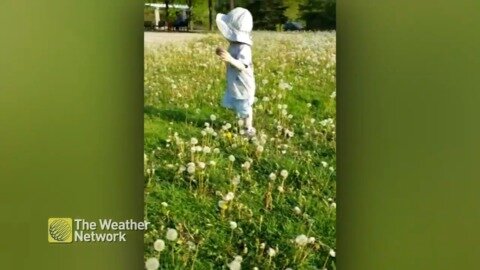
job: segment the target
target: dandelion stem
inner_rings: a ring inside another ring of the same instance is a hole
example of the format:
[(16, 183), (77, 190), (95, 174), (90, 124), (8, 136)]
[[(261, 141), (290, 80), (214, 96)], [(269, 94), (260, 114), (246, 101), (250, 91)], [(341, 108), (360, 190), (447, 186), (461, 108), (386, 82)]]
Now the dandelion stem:
[(329, 256), (327, 256), (327, 259), (326, 259), (322, 268), (325, 268), (329, 259)]
[(174, 248), (172, 245), (172, 253), (171, 251), (172, 259), (172, 264), (175, 265), (175, 259), (174, 252)]

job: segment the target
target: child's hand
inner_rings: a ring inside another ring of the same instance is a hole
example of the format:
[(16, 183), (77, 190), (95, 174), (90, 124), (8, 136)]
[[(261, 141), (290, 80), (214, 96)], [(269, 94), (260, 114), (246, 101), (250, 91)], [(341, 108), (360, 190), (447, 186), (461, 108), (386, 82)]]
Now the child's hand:
[(222, 60), (226, 62), (231, 62), (232, 57), (231, 56), (228, 52), (224, 50), (225, 51), (222, 51), (219, 55)]
[(220, 47), (217, 47), (215, 53), (216, 51), (216, 54), (220, 56), (222, 52), (226, 52), (224, 51), (226, 50)]
[(231, 60), (231, 55), (224, 49), (220, 47), (217, 47), (216, 52), (216, 53), (220, 58), (222, 60), (226, 62), (229, 62), (230, 58)]
[(231, 56), (229, 52), (224, 49), (220, 47), (217, 47), (216, 52), (217, 55), (219, 56), (221, 60), (230, 64), (238, 69), (238, 70), (243, 71), (247, 68), (249, 67), (237, 59), (236, 59)]

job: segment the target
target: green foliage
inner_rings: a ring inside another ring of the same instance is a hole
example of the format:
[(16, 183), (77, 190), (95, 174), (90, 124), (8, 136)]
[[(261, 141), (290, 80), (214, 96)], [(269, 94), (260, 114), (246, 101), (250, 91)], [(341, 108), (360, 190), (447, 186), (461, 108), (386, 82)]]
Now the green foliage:
[[(235, 0), (235, 7), (243, 7), (247, 9), (252, 13), (254, 25), (254, 29), (261, 30), (276, 30), (278, 24), (282, 24), (286, 22), (288, 18), (284, 15), (287, 8), (283, 0), (271, 0), (267, 1), (261, 0)], [(217, 12), (227, 13), (230, 9), (229, 1), (220, 1), (216, 7)]]
[(284, 13), (284, 15), (289, 19), (287, 20), (295, 21), (299, 19), (300, 15), (300, 13), (299, 6), (305, 2), (305, 0), (284, 0), (284, 4), (287, 8)]
[(199, 26), (205, 29), (208, 25), (208, 2), (204, 0), (184, 0), (186, 4), (190, 6), (191, 8), (191, 19), (193, 24), (198, 27)]
[[(278, 25), (285, 23), (288, 20), (303, 20), (306, 24), (306, 28), (312, 30), (328, 30), (335, 29), (336, 25), (336, 0), (247, 0), (235, 0), (235, 6), (247, 8), (252, 14), (254, 21), (254, 29), (276, 30)], [(206, 28), (209, 22), (208, 1), (202, 0), (167, 0), (171, 4), (186, 4), (192, 7), (191, 19), (194, 24), (201, 27)], [(214, 12), (228, 13), (230, 9), (230, 1), (226, 0), (218, 1), (212, 0)], [(171, 6), (169, 10), (170, 19), (173, 21), (175, 13)], [(147, 2), (154, 2), (165, 3), (165, 0), (146, 1)]]
[(300, 5), (300, 9), (301, 17), (306, 23), (306, 29), (311, 30), (331, 30), (336, 28), (336, 0), (307, 0), (305, 4)]
[(272, 0), (268, 1), (256, 0), (246, 6), (251, 12), (254, 19), (254, 25), (255, 29), (272, 30), (276, 30), (276, 26), (279, 24), (283, 24), (287, 21), (287, 17), (284, 14), (287, 8), (284, 4), (282, 0)]

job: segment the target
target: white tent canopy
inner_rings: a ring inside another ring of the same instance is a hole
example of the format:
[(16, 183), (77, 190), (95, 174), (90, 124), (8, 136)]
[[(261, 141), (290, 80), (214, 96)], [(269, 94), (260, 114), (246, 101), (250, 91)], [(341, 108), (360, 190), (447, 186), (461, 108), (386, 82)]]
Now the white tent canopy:
[[(166, 4), (162, 3), (145, 3), (145, 6), (151, 7), (155, 9), (155, 25), (158, 25), (159, 21), (161, 20), (160, 15), (160, 9), (166, 9)], [(182, 17), (185, 18), (186, 18), (186, 11), (190, 9), (188, 5), (180, 4), (169, 4), (169, 8), (177, 9), (181, 10)]]
[[(156, 9), (166, 9), (166, 4), (162, 3), (145, 3), (146, 6), (148, 6), (152, 7)], [(184, 10), (188, 10), (189, 8), (189, 6), (188, 5), (180, 4), (169, 4), (169, 8)]]

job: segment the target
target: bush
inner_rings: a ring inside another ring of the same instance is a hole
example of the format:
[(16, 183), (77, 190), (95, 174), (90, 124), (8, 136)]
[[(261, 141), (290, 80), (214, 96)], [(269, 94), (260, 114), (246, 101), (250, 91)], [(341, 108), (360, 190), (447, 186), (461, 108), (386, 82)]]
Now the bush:
[(336, 28), (336, 0), (309, 0), (304, 4), (300, 6), (301, 18), (305, 21), (307, 30), (332, 30)]

